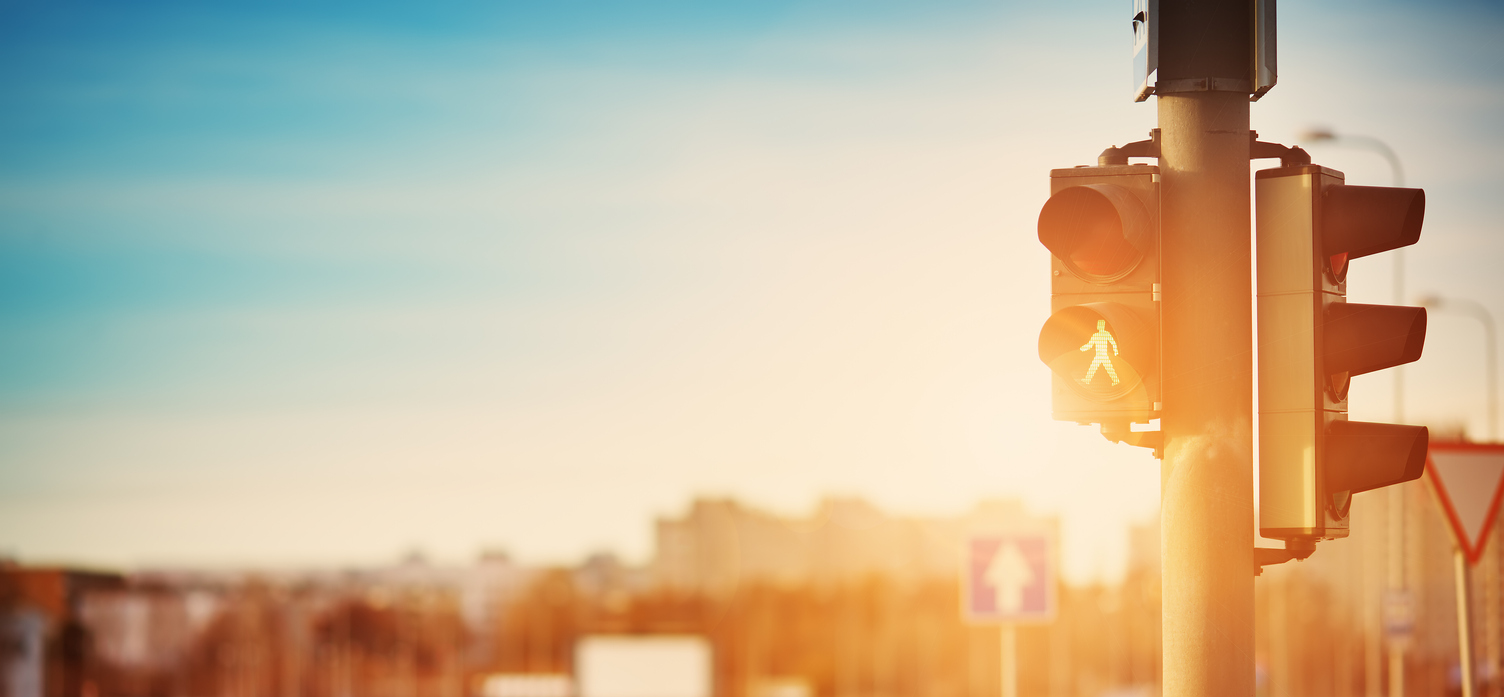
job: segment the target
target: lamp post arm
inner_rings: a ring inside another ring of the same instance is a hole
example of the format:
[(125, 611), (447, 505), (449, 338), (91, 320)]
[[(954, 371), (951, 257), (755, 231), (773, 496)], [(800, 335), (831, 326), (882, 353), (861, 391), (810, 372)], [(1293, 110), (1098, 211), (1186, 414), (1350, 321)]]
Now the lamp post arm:
[(1394, 150), (1381, 140), (1367, 136), (1344, 135), (1339, 136), (1341, 141), (1347, 141), (1355, 144), (1359, 144), (1380, 154), (1386, 159), (1391, 166), (1394, 186), (1403, 188), (1405, 178), (1402, 164)]

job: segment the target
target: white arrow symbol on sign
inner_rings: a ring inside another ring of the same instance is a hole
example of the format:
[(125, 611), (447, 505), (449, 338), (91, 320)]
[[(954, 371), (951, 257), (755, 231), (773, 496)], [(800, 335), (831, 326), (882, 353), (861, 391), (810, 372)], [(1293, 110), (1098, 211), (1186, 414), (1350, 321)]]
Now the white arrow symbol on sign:
[(1016, 613), (1022, 610), (1024, 589), (1032, 585), (1036, 580), (1033, 569), (1014, 543), (1004, 543), (995, 554), (984, 572), (983, 577), (993, 588), (996, 608), (1002, 613)]

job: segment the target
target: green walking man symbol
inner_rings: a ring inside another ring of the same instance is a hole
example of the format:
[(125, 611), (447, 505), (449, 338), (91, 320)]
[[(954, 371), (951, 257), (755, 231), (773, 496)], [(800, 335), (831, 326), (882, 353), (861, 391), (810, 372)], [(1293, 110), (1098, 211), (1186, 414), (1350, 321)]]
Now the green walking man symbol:
[(1114, 356), (1119, 353), (1117, 344), (1111, 333), (1105, 329), (1105, 320), (1097, 320), (1097, 330), (1079, 350), (1083, 352), (1095, 348), (1096, 353), (1085, 376), (1079, 380), (1084, 385), (1089, 385), (1100, 366), (1105, 368), (1113, 386), (1119, 385), (1120, 380), (1107, 351), (1110, 344)]

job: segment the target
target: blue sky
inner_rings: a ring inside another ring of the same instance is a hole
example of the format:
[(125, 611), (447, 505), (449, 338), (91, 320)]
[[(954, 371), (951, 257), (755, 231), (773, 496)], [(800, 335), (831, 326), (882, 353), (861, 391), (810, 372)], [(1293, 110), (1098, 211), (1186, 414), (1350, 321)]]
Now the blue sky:
[[(0, 550), (27, 558), (113, 563), (368, 563), (416, 546), (457, 559), (497, 545), (534, 560), (564, 560), (607, 547), (641, 560), (650, 550), (650, 517), (678, 512), (693, 494), (728, 494), (797, 515), (825, 493), (862, 495), (902, 513), (955, 513), (983, 496), (1016, 496), (1063, 517), (1072, 574), (1112, 573), (1122, 563), (1122, 526), (1153, 514), (1159, 477), (1148, 455), (1047, 419), (1047, 371), (1032, 354), (1048, 304), (1047, 257), (1032, 231), (1050, 168), (1089, 163), (1104, 146), (1142, 138), (1155, 123), (1154, 103), (1130, 103), (1127, 4), (775, 2), (401, 6), (380, 4), (4, 3), (0, 8)], [(1427, 230), (1409, 256), (1409, 289), (1480, 300), (1504, 317), (1498, 162), (1504, 155), (1504, 13), (1497, 5), (1324, 2), (1281, 7), (1280, 83), (1252, 112), (1263, 138), (1291, 143), (1312, 124), (1385, 139), (1404, 159), (1410, 184), (1428, 189)], [(1476, 322), (1433, 316), (1425, 360), (1409, 370), (1413, 419), (1483, 431)], [(1388, 184), (1385, 162), (1362, 150), (1313, 145), (1316, 160), (1347, 172), (1350, 183)], [(1388, 302), (1389, 264), (1376, 259), (1354, 266), (1353, 300)], [(1388, 377), (1372, 376), (1354, 387), (1355, 418), (1388, 418)]]

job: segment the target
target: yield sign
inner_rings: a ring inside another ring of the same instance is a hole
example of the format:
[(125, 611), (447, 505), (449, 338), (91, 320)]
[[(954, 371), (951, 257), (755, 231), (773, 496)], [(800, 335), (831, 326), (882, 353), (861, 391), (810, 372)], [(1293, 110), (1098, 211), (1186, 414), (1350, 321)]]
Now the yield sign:
[(1434, 444), (1429, 445), (1426, 472), (1458, 544), (1470, 564), (1476, 564), (1480, 559), (1493, 523), (1498, 516), (1504, 495), (1504, 445), (1490, 444)]

